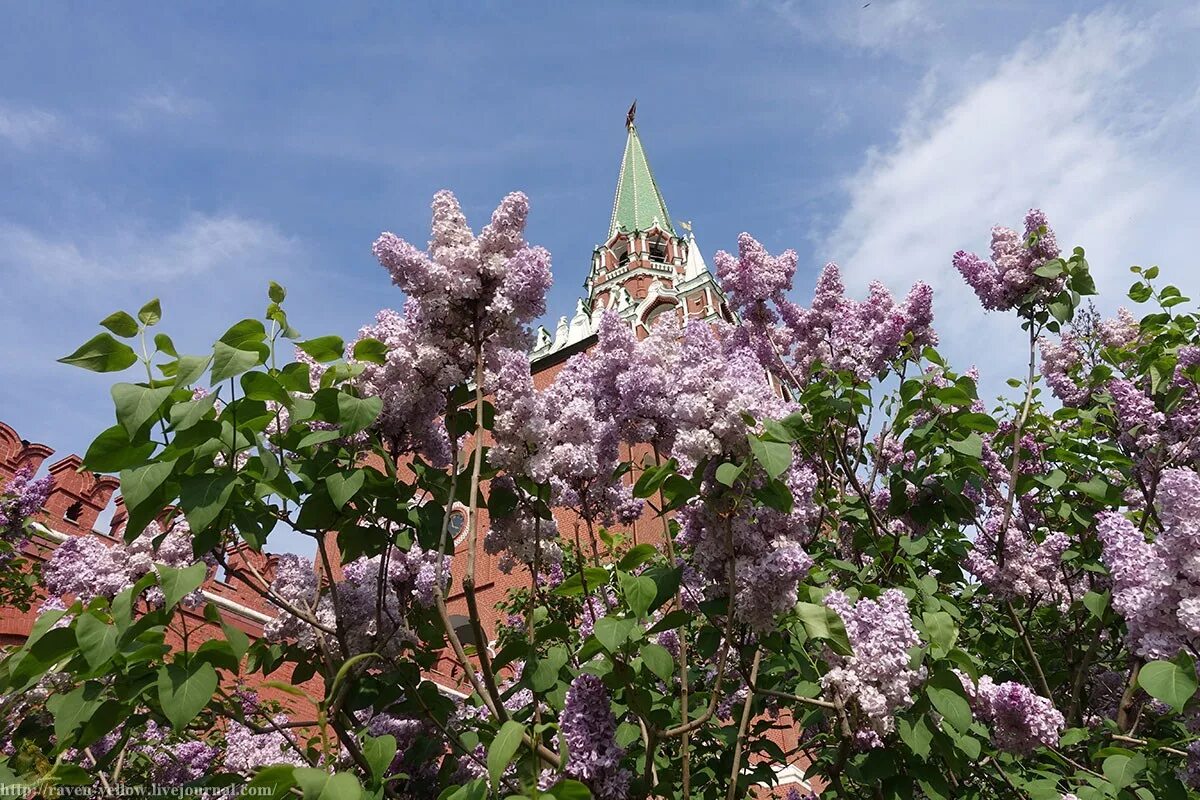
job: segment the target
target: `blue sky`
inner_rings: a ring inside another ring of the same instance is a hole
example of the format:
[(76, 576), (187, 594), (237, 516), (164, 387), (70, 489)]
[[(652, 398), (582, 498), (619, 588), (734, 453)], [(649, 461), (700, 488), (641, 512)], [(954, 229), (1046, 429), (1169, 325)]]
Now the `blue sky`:
[(268, 278), (288, 286), (291, 315), (304, 334), (351, 334), (379, 308), (403, 301), (369, 251), (382, 229), (425, 242), (430, 196), (442, 186), (456, 190), (473, 222), (481, 225), (504, 192), (520, 188), (532, 198), (529, 238), (555, 254), (549, 321), (572, 311), (594, 243), (605, 235), (630, 101), (637, 97), (639, 130), (671, 212), (691, 221), (708, 258), (747, 229), (774, 251), (793, 246), (801, 254), (797, 298), (806, 299), (820, 264), (835, 259), (857, 291), (876, 276), (900, 292), (916, 278), (933, 283), (944, 348), (963, 366), (977, 360), (995, 391), (1019, 366), (1020, 333), (1011, 319), (983, 313), (949, 268), (955, 249), (985, 249), (992, 222), (1016, 223), (1031, 204), (1046, 208), (1064, 244), (1085, 244), (1110, 310), (1129, 284), (1127, 265), (1157, 263), (1187, 293), (1200, 291), (1194, 255), (1200, 192), (1200, 13), (1183, 2), (1107, 8), (1088, 3), (936, 3), (919, 0), (861, 2), (696, 4), (448, 3), (424, 11), (395, 4), (21, 4), (6, 7), (0, 52), (0, 419), (63, 453), (81, 450), (112, 419), (106, 379), (54, 363), (94, 333), (108, 312), (161, 296), (167, 329), (182, 348), (199, 351), (238, 318), (261, 313)]

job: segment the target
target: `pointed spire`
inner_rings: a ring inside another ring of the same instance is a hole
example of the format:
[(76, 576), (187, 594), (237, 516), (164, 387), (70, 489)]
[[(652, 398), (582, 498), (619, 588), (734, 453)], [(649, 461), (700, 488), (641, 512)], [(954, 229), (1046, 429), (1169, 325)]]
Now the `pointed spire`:
[(672, 236), (676, 235), (664, 201), (654, 178), (633, 121), (636, 111), (636, 100), (626, 116), (627, 140), (617, 184), (609, 233), (610, 237), (618, 231), (648, 230), (656, 223)]

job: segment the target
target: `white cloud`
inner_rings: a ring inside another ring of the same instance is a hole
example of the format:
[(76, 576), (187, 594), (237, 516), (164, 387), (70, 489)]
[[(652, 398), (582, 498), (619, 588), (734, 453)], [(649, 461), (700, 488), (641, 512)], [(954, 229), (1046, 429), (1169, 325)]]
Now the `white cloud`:
[(146, 91), (132, 98), (124, 108), (117, 112), (116, 118), (126, 125), (135, 128), (140, 128), (155, 120), (192, 118), (205, 111), (209, 107), (203, 101), (180, 93), (172, 88)]
[(284, 263), (297, 251), (297, 243), (268, 224), (234, 215), (197, 215), (189, 217), (172, 230), (151, 231), (140, 225), (125, 225), (114, 232), (64, 239), (50, 237), (23, 226), (0, 223), (0, 272), (8, 272), (23, 280), (39, 280), (61, 286), (117, 280), (161, 281), (243, 269), (248, 265), (261, 266)]
[(859, 288), (877, 276), (897, 290), (920, 278), (934, 285), (938, 323), (946, 348), (960, 365), (966, 359), (984, 360), (995, 381), (1014, 371), (1020, 359), (1020, 331), (1012, 316), (985, 314), (949, 262), (959, 248), (986, 252), (991, 224), (1017, 226), (1029, 206), (1045, 208), (1063, 246), (1084, 245), (1102, 294), (1101, 308), (1113, 309), (1129, 284), (1127, 265), (1163, 262), (1165, 276), (1196, 297), (1200, 278), (1189, 272), (1191, 246), (1200, 199), (1200, 164), (1194, 155), (1171, 145), (1191, 141), (1200, 130), (1196, 72), (1179, 66), (1192, 55), (1178, 40), (1187, 25), (1161, 15), (1142, 23), (1102, 11), (1032, 37), (981, 79), (948, 99), (937, 96), (937, 72), (929, 73), (892, 148), (870, 154), (864, 167), (846, 183), (849, 208), (823, 241), (820, 252), (843, 263), (848, 284)]
[(0, 103), (0, 145), (6, 143), (10, 146), (23, 151), (49, 145), (78, 150), (90, 150), (96, 145), (91, 137), (74, 129), (55, 114), (40, 108), (22, 108)]

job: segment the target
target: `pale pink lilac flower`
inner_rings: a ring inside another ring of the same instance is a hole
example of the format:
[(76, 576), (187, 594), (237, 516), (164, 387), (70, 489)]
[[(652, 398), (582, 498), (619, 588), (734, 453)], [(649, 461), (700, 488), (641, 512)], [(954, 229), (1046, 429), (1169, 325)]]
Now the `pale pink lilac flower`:
[(1112, 577), (1113, 608), (1125, 618), (1129, 643), (1135, 653), (1149, 659), (1173, 657), (1181, 649), (1195, 646), (1200, 639), (1200, 617), (1197, 613), (1197, 600), (1200, 596), (1200, 476), (1191, 470), (1169, 469), (1164, 472), (1158, 486), (1157, 499), (1164, 529), (1152, 543), (1124, 516), (1116, 512), (1105, 512), (1098, 517), (1097, 532), (1103, 547), (1102, 558)]
[(863, 598), (852, 604), (842, 592), (833, 592), (825, 598), (825, 604), (843, 619), (853, 654), (847, 657), (829, 652), (826, 657), (832, 667), (821, 680), (825, 691), (847, 705), (855, 725), (855, 740), (863, 749), (883, 746), (883, 740), (895, 729), (895, 713), (912, 705), (914, 688), (925, 678), (925, 667), (912, 668), (908, 651), (921, 643), (912, 624), (905, 594), (898, 590), (889, 588), (876, 600)]

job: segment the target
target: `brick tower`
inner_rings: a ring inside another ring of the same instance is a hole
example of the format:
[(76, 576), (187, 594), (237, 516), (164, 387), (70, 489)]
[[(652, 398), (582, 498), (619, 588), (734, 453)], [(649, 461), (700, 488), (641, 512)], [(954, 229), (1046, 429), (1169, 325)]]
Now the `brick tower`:
[(554, 333), (540, 327), (533, 357), (535, 362), (563, 349), (583, 342), (595, 333), (602, 311), (612, 308), (628, 321), (639, 338), (644, 337), (657, 317), (673, 311), (683, 325), (695, 321), (734, 320), (723, 293), (701, 253), (689, 223), (680, 223), (687, 236), (680, 236), (670, 216), (642, 144), (631, 107), (626, 123), (627, 133), (606, 240), (594, 248), (590, 269), (584, 284), (586, 296), (578, 300), (573, 318), (561, 317)]

